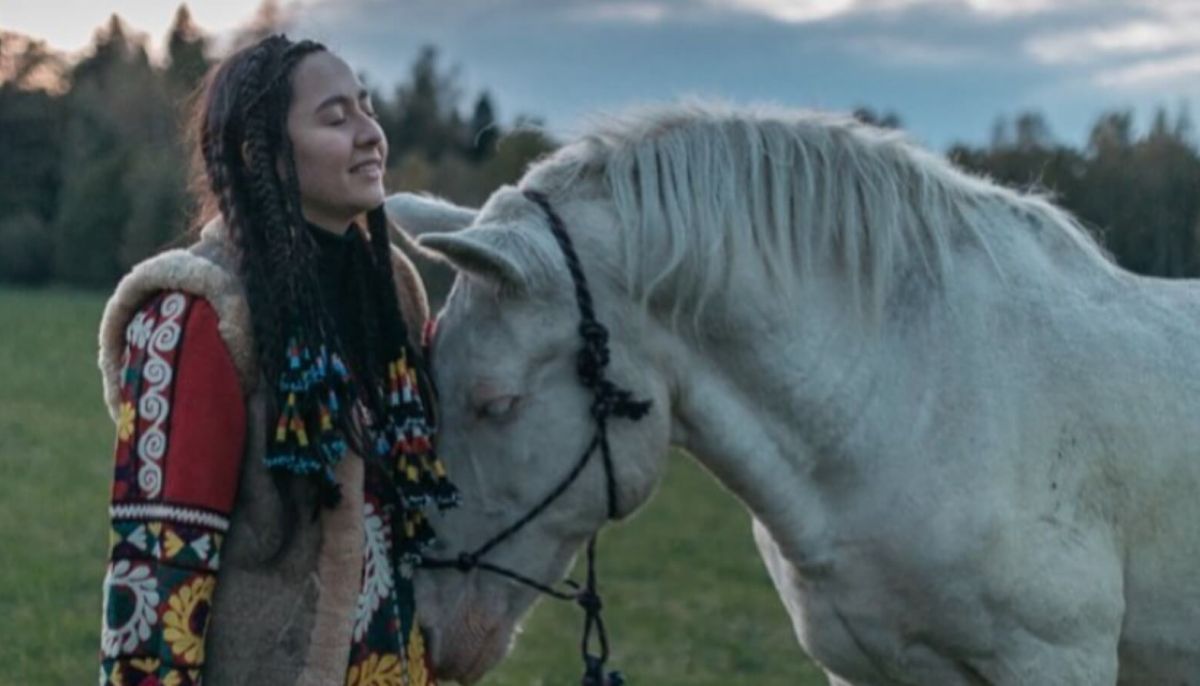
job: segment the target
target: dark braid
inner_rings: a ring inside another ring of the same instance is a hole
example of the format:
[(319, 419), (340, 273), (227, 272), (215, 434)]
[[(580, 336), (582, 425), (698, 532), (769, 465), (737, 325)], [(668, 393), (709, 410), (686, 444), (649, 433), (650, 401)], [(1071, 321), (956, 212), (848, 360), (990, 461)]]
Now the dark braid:
[[(318, 290), (312, 268), (314, 253), (311, 238), (296, 229), (301, 220), (291, 147), (286, 132), (286, 118), (291, 96), (290, 72), (303, 56), (325, 49), (313, 41), (292, 42), (282, 36), (272, 36), (229, 57), (210, 77), (198, 112), (203, 171), (212, 195), (236, 245), (251, 312), (258, 355), (266, 379), (276, 380), (283, 362), (279, 353), (285, 346), (288, 326), (320, 330), (319, 318), (314, 316)], [(289, 172), (286, 187), (275, 172), (275, 159), (280, 158)]]
[[(355, 241), (353, 270), (356, 281), (355, 289), (360, 310), (359, 315), (363, 328), (365, 371), (373, 378), (384, 378), (386, 366), (395, 350), (403, 349), (421, 372), (425, 371), (420, 355), (420, 348), (413, 345), (403, 318), (399, 316), (378, 316), (377, 313), (401, 313), (392, 263), (392, 250), (385, 210), (381, 206), (366, 213), (367, 225), (367, 241)], [(373, 386), (363, 390), (368, 407), (378, 416), (384, 411), (384, 401), (381, 388)]]
[[(267, 384), (277, 388), (289, 364), (286, 350), (297, 338), (316, 349), (340, 353), (331, 318), (322, 303), (316, 272), (316, 245), (304, 226), (296, 168), (286, 124), (292, 95), (291, 72), (303, 57), (325, 49), (314, 41), (293, 42), (282, 36), (271, 36), (229, 57), (208, 77), (204, 97), (197, 106), (200, 151), (209, 191), (227, 226), (237, 253), (250, 311), (258, 360)], [(360, 455), (372, 455), (350, 411), (339, 414), (339, 427)], [(351, 407), (354, 397), (343, 397), (341, 405)], [(336, 494), (324, 494), (329, 505), (336, 501)], [(274, 416), (283, 408), (272, 407)]]

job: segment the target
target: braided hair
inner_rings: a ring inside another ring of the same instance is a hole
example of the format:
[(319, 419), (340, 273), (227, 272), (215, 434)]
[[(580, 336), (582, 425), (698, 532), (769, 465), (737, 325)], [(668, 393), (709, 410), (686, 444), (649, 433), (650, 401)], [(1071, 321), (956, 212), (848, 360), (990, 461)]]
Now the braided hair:
[[(194, 152), (193, 191), (200, 201), (200, 216), (222, 215), (237, 253), (263, 378), (275, 392), (272, 412), (274, 429), (267, 445), (267, 466), (279, 475), (302, 474), (317, 483), (320, 503), (333, 508), (341, 497), (332, 469), (349, 447), (365, 459), (388, 460), (396, 488), (411, 510), (431, 501), (449, 507), (457, 496), (432, 452), (424, 408), (429, 401), (418, 351), (410, 345), (397, 298), (387, 223), (382, 205), (366, 213), (368, 241), (356, 240), (354, 259), (363, 341), (360, 367), (350, 372), (335, 322), (322, 298), (317, 267), (318, 248), (303, 216), (295, 159), (286, 123), (292, 98), (291, 73), (304, 57), (326, 49), (317, 42), (274, 35), (234, 53), (209, 73), (194, 105), (190, 131)], [(352, 409), (360, 403), (370, 412), (370, 427)], [(285, 502), (293, 506), (284, 480), (276, 480)]]

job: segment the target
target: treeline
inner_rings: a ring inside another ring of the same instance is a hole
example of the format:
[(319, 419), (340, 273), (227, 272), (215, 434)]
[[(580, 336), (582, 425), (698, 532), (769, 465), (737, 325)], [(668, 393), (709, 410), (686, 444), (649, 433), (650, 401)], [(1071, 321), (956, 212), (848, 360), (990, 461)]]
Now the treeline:
[[(190, 165), (181, 134), (186, 104), (216, 56), (208, 36), (181, 5), (167, 35), (165, 57), (160, 65), (148, 58), (144, 38), (132, 34), (116, 15), (97, 34), (85, 58), (72, 63), (27, 36), (0, 31), (0, 282), (108, 287), (134, 263), (181, 239), (195, 212), (187, 191)], [(955, 145), (947, 153), (956, 163), (1009, 185), (1046, 192), (1080, 218), (1124, 267), (1145, 274), (1172, 277), (1200, 276), (1200, 162), (1187, 114), (1160, 110), (1141, 134), (1130, 112), (1109, 112), (1098, 118), (1082, 150), (1057, 142), (1039, 113), (1026, 113), (996, 122), (989, 145)], [(475, 95), (466, 108), (455, 70), (444, 68), (434, 47), (421, 49), (403, 82), (384, 90), (367, 80), (390, 145), (387, 186), (395, 190), (426, 190), (465, 204), (478, 205), (496, 186), (516, 180), (530, 160), (554, 148), (554, 142), (538, 132), (535, 121), (521, 118), (508, 130), (499, 124), (494, 100), (486, 91)], [(232, 50), (281, 28), (281, 14), (274, 0), (266, 0), (255, 19), (232, 39)], [(860, 108), (854, 115), (879, 126), (901, 127), (899, 116)], [(442, 291), (447, 274), (427, 271), (434, 292)]]
[[(957, 143), (946, 154), (954, 163), (1013, 188), (1041, 193), (1072, 212), (1124, 268), (1142, 274), (1165, 277), (1200, 277), (1200, 156), (1192, 137), (1192, 122), (1185, 107), (1172, 114), (1160, 106), (1146, 132), (1138, 136), (1132, 111), (1115, 111), (1102, 114), (1093, 125), (1082, 151), (1056, 141), (1042, 114), (1024, 111), (1011, 119), (1000, 116), (993, 125), (989, 145), (977, 147)], [(860, 121), (889, 128), (901, 128), (902, 122), (894, 112), (881, 113), (862, 107), (853, 113)]]
[[(109, 287), (136, 262), (182, 240), (195, 212), (188, 190), (192, 168), (185, 142), (184, 117), (204, 74), (220, 56), (212, 53), (211, 39), (181, 5), (168, 32), (162, 64), (149, 59), (144, 38), (134, 33), (116, 15), (98, 31), (85, 57), (72, 63), (32, 38), (0, 30), (0, 282), (29, 284), (60, 283), (86, 287)], [(499, 121), (492, 96), (483, 91), (464, 109), (455, 70), (441, 66), (436, 49), (427, 46), (418, 53), (405, 80), (384, 91), (367, 79), (380, 123), (389, 138), (388, 189), (427, 190), (463, 203), (479, 204), (495, 186), (515, 180), (530, 160), (552, 149), (554, 144), (524, 118), (507, 130)], [(233, 50), (283, 27), (277, 3), (267, 0), (254, 20), (232, 39)]]
[(997, 120), (989, 147), (953, 146), (948, 154), (959, 165), (985, 174), (1007, 185), (1045, 192), (1076, 215), (1126, 269), (1144, 274), (1165, 277), (1200, 277), (1200, 157), (1191, 136), (1192, 124), (1184, 108), (1173, 116), (1164, 108), (1159, 108), (1144, 133), (1137, 135), (1133, 114), (1129, 111), (1104, 113), (1094, 124), (1082, 151), (1054, 141), (1045, 120), (1038, 113), (1024, 113), (1011, 120)]

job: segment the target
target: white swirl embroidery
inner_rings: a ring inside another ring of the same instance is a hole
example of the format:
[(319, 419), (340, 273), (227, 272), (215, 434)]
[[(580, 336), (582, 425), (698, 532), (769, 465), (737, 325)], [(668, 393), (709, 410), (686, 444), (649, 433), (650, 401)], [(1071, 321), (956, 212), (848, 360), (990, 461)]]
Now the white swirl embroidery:
[(186, 296), (174, 293), (164, 298), (160, 307), (162, 319), (150, 334), (147, 349), (147, 358), (142, 371), (144, 380), (150, 384), (139, 401), (138, 411), (141, 418), (152, 423), (138, 440), (138, 452), (140, 459), (138, 482), (144, 497), (152, 499), (159, 496), (162, 488), (162, 471), (161, 462), (167, 448), (166, 421), (170, 411), (170, 404), (165, 392), (173, 377), (172, 369), (165, 356), (177, 347), (181, 333), (180, 317), (186, 309)]

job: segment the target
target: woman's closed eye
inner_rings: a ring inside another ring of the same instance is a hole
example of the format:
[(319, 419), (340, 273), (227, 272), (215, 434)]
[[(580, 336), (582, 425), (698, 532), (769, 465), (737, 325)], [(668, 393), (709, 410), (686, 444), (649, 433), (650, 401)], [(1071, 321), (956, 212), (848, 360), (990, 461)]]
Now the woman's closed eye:
[(339, 107), (329, 110), (325, 119), (325, 124), (331, 126), (338, 126), (345, 123), (348, 119), (348, 118), (344, 109)]
[(515, 395), (502, 395), (484, 400), (477, 404), (475, 408), (475, 413), (478, 418), (497, 419), (504, 419), (510, 416), (518, 405), (519, 396)]

